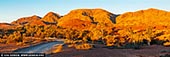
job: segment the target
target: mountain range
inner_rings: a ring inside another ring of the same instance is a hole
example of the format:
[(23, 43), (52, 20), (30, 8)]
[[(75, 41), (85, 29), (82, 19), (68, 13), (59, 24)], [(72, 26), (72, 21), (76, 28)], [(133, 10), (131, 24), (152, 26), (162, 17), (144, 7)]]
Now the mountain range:
[(51, 25), (60, 26), (66, 28), (84, 29), (89, 29), (91, 27), (99, 27), (104, 26), (108, 27), (113, 26), (122, 27), (135, 27), (133, 28), (143, 27), (143, 28), (152, 26), (158, 28), (168, 28), (170, 24), (169, 25), (170, 19), (170, 12), (162, 10), (151, 8), (145, 10), (141, 10), (134, 12), (127, 12), (119, 15), (117, 14), (112, 13), (103, 9), (96, 8), (98, 9), (78, 9), (72, 10), (67, 14), (63, 16), (60, 16), (59, 14), (52, 12), (47, 13), (44, 17), (40, 17), (35, 15), (28, 17), (24, 17), (20, 18), (17, 20), (10, 23), (0, 23), (0, 28), (11, 28), (22, 25), (42, 26)]

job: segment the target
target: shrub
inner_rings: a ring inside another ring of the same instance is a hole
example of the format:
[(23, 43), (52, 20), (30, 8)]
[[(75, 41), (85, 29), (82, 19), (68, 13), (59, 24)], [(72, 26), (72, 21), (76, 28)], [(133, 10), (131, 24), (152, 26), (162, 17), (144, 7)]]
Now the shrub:
[(8, 41), (5, 39), (0, 39), (0, 43), (4, 43), (4, 44)]
[(53, 50), (53, 53), (57, 53), (62, 52), (63, 45), (57, 45), (55, 48), (55, 50)]
[(114, 44), (116, 41), (115, 42), (115, 37), (111, 36), (112, 35), (108, 35), (104, 38), (106, 41), (106, 45), (109, 46), (114, 46)]
[(68, 44), (72, 44), (81, 43), (83, 41), (81, 40), (71, 40), (67, 39), (63, 41), (65, 42), (63, 43)]
[(75, 44), (69, 44), (68, 47), (70, 48), (75, 47)]
[(23, 42), (20, 42), (16, 43), (16, 45), (20, 46), (27, 45)]
[(92, 48), (92, 45), (88, 44), (89, 43), (85, 43), (83, 44), (75, 45), (75, 48), (78, 49), (83, 50), (87, 50)]
[(163, 45), (167, 47), (170, 46), (170, 42), (167, 42), (163, 43)]

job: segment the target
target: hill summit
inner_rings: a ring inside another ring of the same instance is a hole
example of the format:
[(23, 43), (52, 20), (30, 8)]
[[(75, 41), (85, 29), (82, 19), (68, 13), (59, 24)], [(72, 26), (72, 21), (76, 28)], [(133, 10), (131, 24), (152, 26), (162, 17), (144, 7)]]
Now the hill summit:
[[(67, 14), (61, 17), (60, 15), (53, 12), (50, 12), (46, 14), (43, 18), (40, 17), (35, 15), (28, 17), (19, 18), (18, 20), (12, 22), (11, 24), (14, 25), (23, 25), (27, 24), (34, 25), (55, 25), (60, 26), (66, 28), (84, 29), (91, 28), (91, 27), (96, 28), (106, 28), (114, 26), (114, 25), (118, 27), (137, 27), (137, 29), (142, 28), (142, 27), (145, 28), (149, 26), (161, 28), (162, 27), (169, 27), (170, 23), (169, 25), (170, 20), (169, 15), (170, 17), (170, 12), (162, 10), (152, 8), (144, 10), (140, 10), (135, 12), (129, 12), (119, 15), (119, 16), (102, 9), (97, 8), (95, 9), (78, 9), (72, 10)], [(10, 26), (9, 24), (8, 26)]]
[[(113, 14), (105, 10), (101, 9), (75, 9), (77, 10), (72, 10), (71, 12), (64, 16), (59, 20), (58, 26), (67, 27), (75, 27), (84, 26), (85, 27), (91, 24), (100, 25), (107, 25), (107, 26), (111, 25), (115, 23), (115, 17), (117, 17)], [(77, 26), (73, 26), (70, 24), (73, 24)], [(81, 24), (84, 23), (86, 24)]]
[(54, 23), (58, 22), (59, 18), (60, 18), (59, 14), (57, 14), (53, 12), (50, 12), (48, 13), (41, 19), (46, 22)]
[(157, 9), (151, 8), (150, 9), (137, 11), (135, 12), (128, 12), (121, 15), (116, 18), (116, 24), (126, 26), (140, 26), (138, 25), (147, 26), (154, 26), (152, 25), (156, 26), (161, 25), (165, 26), (170, 25), (169, 23), (170, 21), (170, 12)]
[(18, 25), (22, 25), (30, 23), (34, 21), (35, 20), (40, 20), (41, 18), (41, 17), (34, 15), (30, 17), (26, 17), (20, 18), (17, 20), (12, 22), (12, 24)]

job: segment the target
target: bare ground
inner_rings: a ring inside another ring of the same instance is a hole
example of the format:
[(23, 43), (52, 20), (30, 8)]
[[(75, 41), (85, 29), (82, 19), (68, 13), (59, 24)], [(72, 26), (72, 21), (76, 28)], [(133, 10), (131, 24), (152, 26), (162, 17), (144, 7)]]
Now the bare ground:
[(4, 53), (13, 52), (11, 51), (15, 50), (19, 48), (22, 48), (27, 46), (29, 45), (22, 46), (18, 46), (14, 43), (8, 44), (1, 44), (0, 42), (0, 53)]
[(58, 44), (62, 44), (64, 42), (54, 41), (52, 42), (46, 42), (32, 46), (31, 46), (24, 48), (19, 49), (12, 52), (21, 53), (44, 53), (54, 46), (54, 45)]
[[(21, 45), (17, 45), (16, 43), (4, 44), (0, 43), (0, 53), (10, 53), (15, 50), (24, 48), (32, 46), (31, 45), (31, 44)], [(37, 43), (33, 43), (32, 45), (35, 45), (43, 43), (44, 42), (35, 42)]]
[(95, 48), (94, 48), (90, 50), (77, 50), (73, 48), (69, 48), (65, 47), (64, 48), (63, 52), (59, 53), (51, 54), (51, 56), (49, 57), (159, 57), (164, 54), (170, 54), (170, 47), (165, 47), (160, 45), (156, 45), (146, 46), (141, 47), (141, 49), (110, 49), (106, 48), (101, 45), (95, 45)]

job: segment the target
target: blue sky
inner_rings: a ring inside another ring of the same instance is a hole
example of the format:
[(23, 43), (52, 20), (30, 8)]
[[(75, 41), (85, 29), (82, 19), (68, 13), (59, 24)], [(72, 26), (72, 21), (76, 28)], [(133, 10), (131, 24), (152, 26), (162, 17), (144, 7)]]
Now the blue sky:
[(42, 17), (47, 13), (51, 11), (57, 13), (61, 15), (63, 15), (67, 14), (70, 10), (82, 8), (102, 8), (116, 14), (121, 14), (125, 12), (132, 11), (132, 12), (135, 11), (143, 9), (154, 8), (160, 9), (168, 11), (170, 11), (170, 0), (0, 0), (0, 22), (7, 22), (9, 23), (13, 21), (18, 19), (18, 18), (30, 16), (34, 15), (38, 15), (38, 16)]

